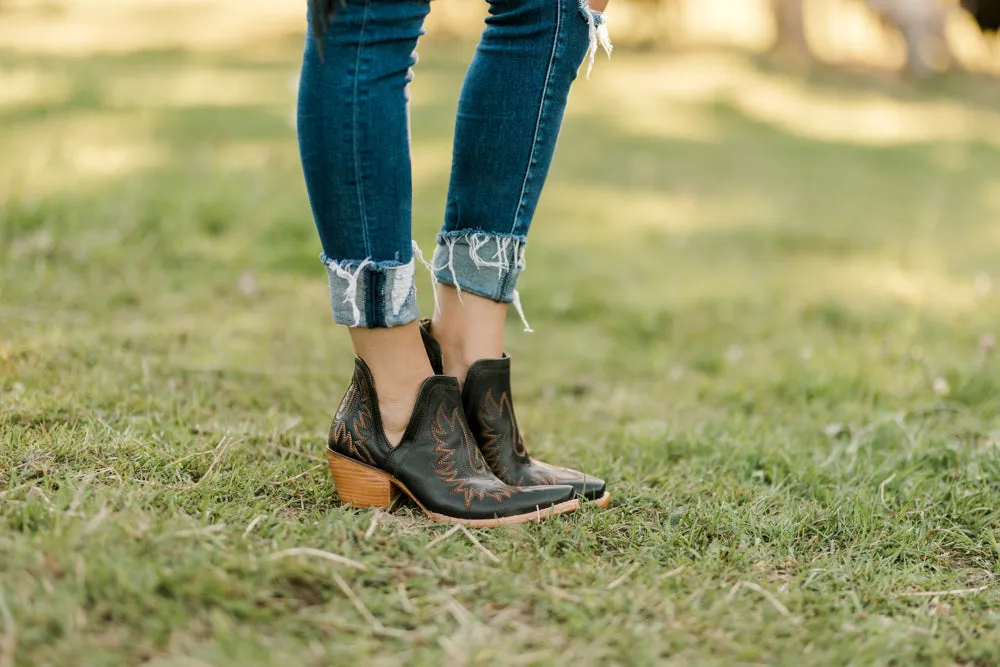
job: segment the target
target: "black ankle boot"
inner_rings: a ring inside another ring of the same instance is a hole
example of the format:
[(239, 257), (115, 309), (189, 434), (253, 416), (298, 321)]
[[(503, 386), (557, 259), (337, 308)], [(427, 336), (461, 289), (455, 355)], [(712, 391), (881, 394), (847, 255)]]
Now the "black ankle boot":
[[(510, 356), (505, 354), (503, 358), (478, 360), (469, 369), (462, 392), (463, 409), (477, 443), (493, 473), (502, 481), (513, 486), (570, 485), (577, 495), (593, 502), (600, 507), (606, 507), (611, 499), (603, 480), (574, 470), (555, 466), (531, 459), (525, 448), (513, 408), (510, 375)], [(443, 364), (440, 346), (431, 334), (429, 321), (422, 321), (421, 331), (434, 371), (440, 374)]]
[(457, 379), (438, 375), (427, 379), (420, 389), (410, 421), (398, 446), (392, 447), (385, 438), (373, 379), (365, 362), (356, 357), (354, 377), (331, 427), (327, 455), (338, 493), (343, 502), (357, 506), (388, 507), (400, 491), (407, 494), (432, 520), (465, 524), (474, 527), (489, 527), (537, 520), (577, 509), (580, 504), (570, 486), (515, 487), (505, 484), (493, 474), (476, 445), (463, 412)]

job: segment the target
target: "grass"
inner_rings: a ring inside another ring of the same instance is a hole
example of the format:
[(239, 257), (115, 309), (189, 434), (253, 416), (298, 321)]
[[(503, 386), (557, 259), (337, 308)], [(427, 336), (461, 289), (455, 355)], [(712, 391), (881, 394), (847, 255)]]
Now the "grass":
[[(6, 48), (0, 68), (18, 84), (0, 92), (0, 633), (0, 667), (86, 665), (573, 664), (993, 665), (999, 662), (1000, 366), (994, 349), (1000, 306), (992, 281), (1000, 278), (999, 92), (981, 81), (956, 77), (917, 86), (822, 71), (797, 79), (741, 54), (617, 55), (576, 88), (550, 183), (537, 217), (521, 292), (535, 335), (509, 324), (519, 410), (534, 454), (608, 477), (614, 505), (527, 527), (449, 534), (407, 507), (390, 514), (341, 508), (322, 460), (324, 434), (352, 367), (347, 337), (330, 323), (325, 286), (289, 119), (300, 36), (230, 49), (169, 49), (63, 57)], [(443, 211), (454, 100), (471, 44), (430, 40), (424, 48), (414, 90), (415, 236), (428, 249)], [(306, 546), (363, 563), (363, 569), (287, 550)], [(422, 305), (429, 309), (429, 277), (421, 275)]]

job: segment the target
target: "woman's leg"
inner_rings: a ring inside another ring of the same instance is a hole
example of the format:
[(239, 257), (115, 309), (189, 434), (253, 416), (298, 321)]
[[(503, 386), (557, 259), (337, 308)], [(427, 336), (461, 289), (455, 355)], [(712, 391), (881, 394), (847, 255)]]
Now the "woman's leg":
[(420, 384), (432, 374), (418, 332), (411, 230), (412, 196), (407, 89), (415, 59), (414, 50), (430, 5), (427, 0), (349, 0), (323, 30), (322, 44), (311, 34), (308, 38), (301, 75), (297, 125), (301, 156), (310, 202), (323, 247), (335, 322), (349, 326), (356, 353), (369, 364), (377, 386), (386, 436), (396, 445), (407, 425)]
[(512, 302), (524, 319), (514, 284), (524, 267), (525, 244), (531, 221), (552, 159), (571, 85), (589, 49), (596, 51), (599, 42), (610, 52), (604, 15), (577, 0), (491, 0), (491, 15), (463, 87), (456, 127), (453, 166), (445, 221), (434, 256), (437, 305), (431, 329), (440, 346), (443, 370), (463, 381), (463, 406), (474, 436), (492, 471), (504, 482), (517, 486), (544, 484), (572, 486), (576, 494), (604, 507), (611, 501), (603, 480), (572, 470), (553, 466), (531, 459), (527, 452), (515, 416), (510, 380), (510, 358), (503, 353), (503, 327), (507, 305)]
[(529, 227), (552, 159), (570, 88), (589, 49), (596, 49), (604, 18), (597, 9), (603, 9), (608, 0), (596, 0), (589, 9), (576, 0), (490, 0), (490, 15), (478, 49), (467, 74), (458, 109), (451, 180), (445, 221), (434, 256), (437, 305), (433, 323), (434, 334), (443, 347), (445, 372), (463, 380), (470, 364), (477, 360), (503, 356), (503, 324), (508, 304), (514, 302), (520, 311), (515, 284), (524, 266), (524, 250)]
[[(431, 518), (483, 527), (531, 521), (578, 508), (571, 487), (515, 488), (500, 481), (490, 470), (470, 433), (456, 379), (434, 375), (417, 323), (411, 231), (411, 185), (407, 91), (414, 50), (428, 6), (427, 0), (349, 0), (338, 7), (335, 19), (323, 30), (311, 31), (303, 64), (298, 121), (300, 150), (311, 204), (323, 246), (335, 321), (350, 327), (356, 354), (354, 375), (331, 425), (327, 455), (341, 501), (360, 506), (389, 506), (400, 489), (412, 497)], [(314, 0), (311, 7), (329, 7), (335, 0)]]

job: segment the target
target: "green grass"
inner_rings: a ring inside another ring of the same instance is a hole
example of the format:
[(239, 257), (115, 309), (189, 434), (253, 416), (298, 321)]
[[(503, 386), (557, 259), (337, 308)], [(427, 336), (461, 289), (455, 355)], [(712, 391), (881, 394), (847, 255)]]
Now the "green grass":
[[(3, 52), (0, 64), (65, 82), (57, 95), (0, 108), (0, 358), (0, 665), (507, 665), (794, 664), (992, 665), (999, 662), (1000, 366), (988, 336), (1000, 333), (1000, 303), (988, 278), (1000, 279), (1000, 116), (992, 111), (1000, 95), (981, 81), (952, 78), (919, 88), (821, 71), (801, 81), (741, 55), (617, 56), (578, 86), (534, 231), (520, 292), (535, 335), (509, 324), (519, 411), (535, 455), (607, 476), (616, 502), (546, 523), (473, 533), (497, 563), (460, 532), (450, 536), (408, 507), (388, 514), (341, 508), (322, 458), (326, 429), (352, 369), (348, 338), (332, 324), (289, 118), (299, 37), (267, 53), (167, 51), (72, 59)], [(414, 87), (416, 238), (428, 250), (442, 214), (454, 102), (470, 44), (427, 43)], [(784, 86), (796, 101), (888, 108), (890, 136), (913, 109), (925, 109), (914, 136), (893, 142), (835, 127), (838, 116), (769, 118), (727, 87), (701, 98), (672, 88), (676, 66), (705, 72), (734, 71), (753, 102)], [(364, 562), (364, 572), (316, 558), (273, 556), (294, 547), (316, 548)], [(207, 71), (219, 78), (191, 93), (178, 82)], [(429, 277), (422, 274), (421, 303), (429, 309)]]

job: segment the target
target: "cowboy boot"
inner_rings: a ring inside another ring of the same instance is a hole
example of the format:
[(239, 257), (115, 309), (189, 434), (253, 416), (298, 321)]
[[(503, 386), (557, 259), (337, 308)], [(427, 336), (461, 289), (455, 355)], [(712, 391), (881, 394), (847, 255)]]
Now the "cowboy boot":
[(463, 412), (459, 386), (456, 378), (439, 375), (428, 378), (421, 386), (410, 421), (399, 444), (393, 448), (385, 438), (373, 378), (365, 362), (356, 356), (354, 376), (333, 422), (329, 436), (327, 456), (338, 493), (343, 502), (360, 507), (389, 507), (400, 492), (406, 494), (434, 521), (466, 524), (471, 527), (492, 527), (538, 520), (577, 509), (580, 504), (570, 486), (538, 486), (516, 487), (505, 484), (492, 473), (475, 442)]
[[(470, 366), (462, 392), (463, 408), (478, 445), (493, 473), (502, 481), (513, 486), (570, 485), (577, 496), (593, 502), (601, 508), (609, 505), (611, 498), (603, 480), (571, 469), (551, 465), (531, 458), (526, 450), (513, 408), (510, 375), (510, 357), (506, 352), (502, 358), (484, 359), (475, 362)], [(421, 331), (428, 356), (436, 373), (442, 372), (443, 360), (440, 346), (430, 332), (430, 322), (426, 320), (421, 323)]]

